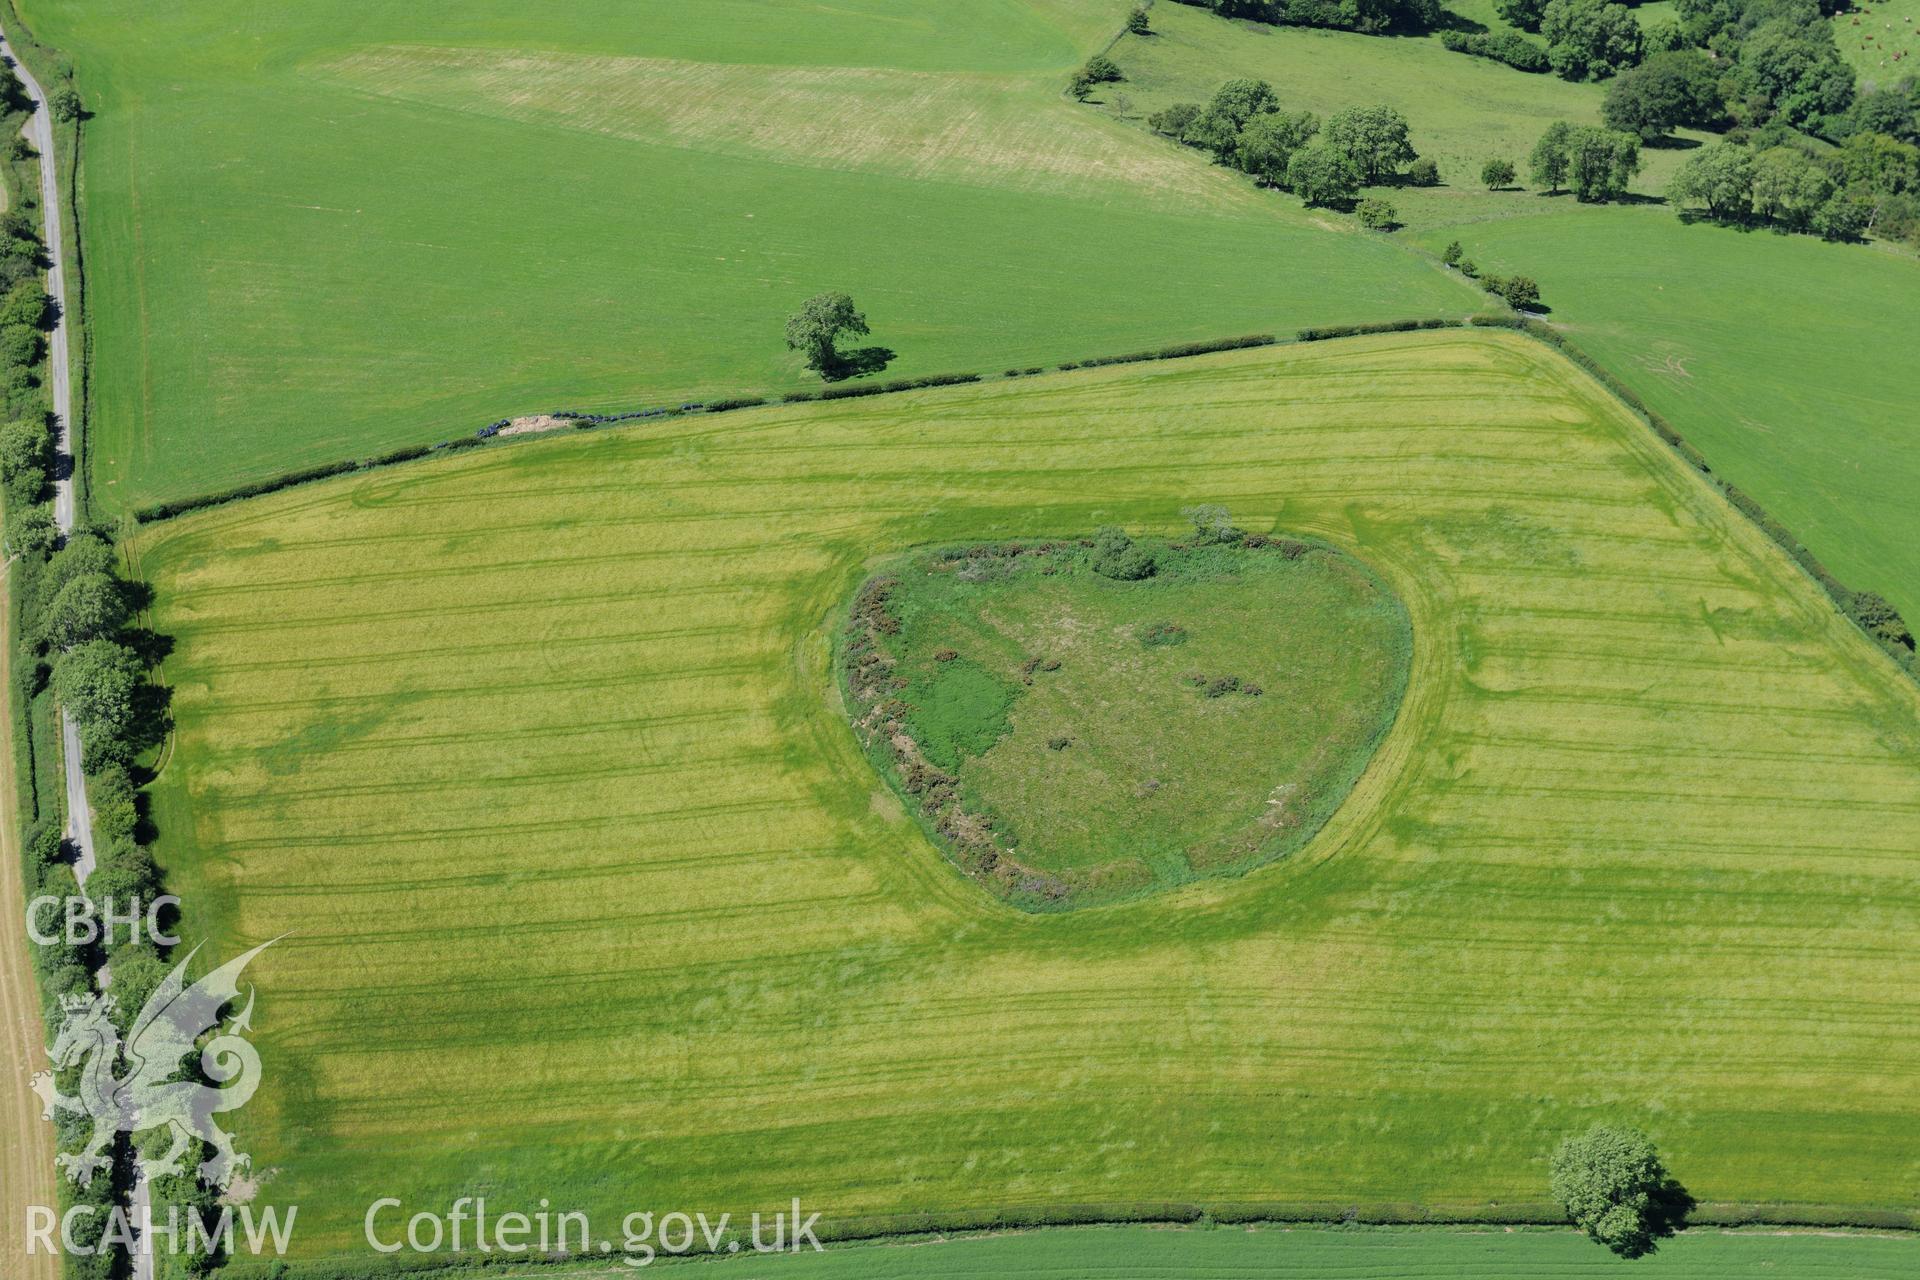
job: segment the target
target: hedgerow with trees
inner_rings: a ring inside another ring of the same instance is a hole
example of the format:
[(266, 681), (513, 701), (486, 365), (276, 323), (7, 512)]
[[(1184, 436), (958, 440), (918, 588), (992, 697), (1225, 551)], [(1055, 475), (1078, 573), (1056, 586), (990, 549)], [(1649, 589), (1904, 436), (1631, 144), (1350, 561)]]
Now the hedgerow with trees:
[(1732, 225), (1769, 225), (1786, 231), (1818, 234), (1830, 240), (1855, 240), (1868, 233), (1920, 245), (1920, 146), (1883, 133), (1865, 132), (1852, 135), (1838, 148), (1819, 148), (1791, 135), (1758, 139), (1750, 145), (1729, 138), (1699, 149), (1685, 160), (1669, 184), (1669, 194), (1681, 217), (1701, 217)]
[[(5, 121), (8, 211), (0, 217), (0, 494), (6, 555), (10, 558), (14, 688), (25, 895), (66, 901), (85, 897), (102, 919), (110, 902), (124, 916), (133, 901), (150, 905), (163, 891), (148, 847), (138, 757), (167, 731), (165, 696), (145, 675), (165, 644), (133, 624), (143, 600), (139, 589), (121, 578), (117, 554), (105, 533), (83, 529), (62, 540), (52, 506), (56, 437), (47, 366), (47, 334), (58, 318), (42, 281), (49, 264), (41, 234), (36, 152), (18, 132), (32, 106), (12, 65), (0, 64), (0, 117)], [(64, 996), (97, 991), (96, 974), (109, 967), (122, 1030), (164, 976), (166, 961), (151, 938), (119, 929), (87, 942), (69, 942), (64, 930), (52, 930), (50, 943), (29, 942), (49, 1032)], [(57, 758), (57, 705), (75, 720), (92, 816), (93, 867), (82, 888), (65, 834)], [(122, 1202), (130, 1167), (124, 1162), (82, 1188), (62, 1180), (63, 1207), (92, 1207), (75, 1235), (80, 1246), (98, 1244), (107, 1209)], [(116, 1256), (111, 1249), (66, 1258), (68, 1276), (107, 1280)], [(58, 1111), (54, 1120), (61, 1149), (82, 1147), (91, 1121), (76, 1113)], [(155, 1187), (157, 1200), (203, 1210), (213, 1203), (210, 1189), (175, 1186)], [(56, 85), (50, 97), (55, 120), (69, 125), (85, 115), (70, 85)], [(202, 1274), (214, 1259), (182, 1254), (192, 1274)]]
[(1440, 0), (1178, 0), (1190, 6), (1210, 10), (1224, 17), (1281, 25), (1329, 28), (1373, 34), (1424, 31), (1439, 25), (1445, 12)]

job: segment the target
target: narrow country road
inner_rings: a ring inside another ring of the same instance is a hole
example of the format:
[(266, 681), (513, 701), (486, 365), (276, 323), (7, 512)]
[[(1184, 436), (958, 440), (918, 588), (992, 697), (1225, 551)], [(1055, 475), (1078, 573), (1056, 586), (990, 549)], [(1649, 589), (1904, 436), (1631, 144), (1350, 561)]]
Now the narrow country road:
[[(23, 132), (38, 154), (45, 240), (51, 265), (45, 286), (55, 305), (57, 320), (48, 340), (52, 406), (56, 421), (56, 473), (54, 503), (55, 521), (62, 534), (71, 533), (76, 521), (75, 473), (79, 464), (73, 452), (71, 433), (71, 392), (68, 346), (67, 304), (64, 273), (64, 236), (51, 114), (43, 88), (18, 58), (0, 31), (0, 54), (13, 64), (35, 108)], [(66, 835), (76, 854), (75, 875), (84, 884), (95, 864), (90, 807), (86, 798), (77, 725), (62, 709), (61, 722), (68, 822)]]
[[(12, 63), (34, 107), (23, 132), (38, 154), (44, 238), (50, 263), (46, 287), (55, 307), (56, 322), (49, 337), (50, 401), (55, 418), (55, 519), (62, 536), (73, 532), (77, 516), (75, 477), (79, 464), (73, 448), (63, 221), (51, 110), (43, 88), (0, 31), (0, 56)], [(81, 764), (82, 752), (77, 726), (63, 707), (60, 715), (67, 821), (65, 836), (74, 851), (76, 877), (83, 887), (96, 865), (91, 816)], [(129, 1198), (134, 1222), (141, 1222), (151, 1202), (147, 1180), (137, 1175)], [(131, 1260), (131, 1280), (153, 1280), (152, 1254), (138, 1249)]]

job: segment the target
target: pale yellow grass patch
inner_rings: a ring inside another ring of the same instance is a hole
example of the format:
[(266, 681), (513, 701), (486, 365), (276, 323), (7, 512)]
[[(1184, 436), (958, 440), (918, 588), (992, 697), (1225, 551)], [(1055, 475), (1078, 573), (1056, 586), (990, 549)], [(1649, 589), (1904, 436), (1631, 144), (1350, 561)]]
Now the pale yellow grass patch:
[(912, 178), (1041, 191), (1083, 190), (1089, 185), (1122, 186), (1172, 205), (1207, 207), (1254, 195), (1197, 157), (1061, 98), (1053, 77), (922, 73), (879, 68), (754, 66), (659, 59), (416, 46), (385, 46), (360, 50), (315, 68), (318, 74), (385, 97), (593, 132), (635, 141), (837, 169), (879, 171)]

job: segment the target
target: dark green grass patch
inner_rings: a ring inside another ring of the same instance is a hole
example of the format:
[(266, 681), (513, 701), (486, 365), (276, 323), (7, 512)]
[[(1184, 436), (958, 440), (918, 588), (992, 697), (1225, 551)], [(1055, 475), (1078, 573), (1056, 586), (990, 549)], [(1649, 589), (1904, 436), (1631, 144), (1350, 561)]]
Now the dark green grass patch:
[(867, 751), (959, 866), (1010, 900), (1032, 908), (1079, 906), (1248, 869), (1285, 855), (1313, 835), (1349, 791), (1393, 716), (1406, 682), (1411, 636), (1406, 611), (1369, 569), (1332, 547), (1260, 538), (1203, 547), (1143, 538), (1124, 550), (1152, 569), (1146, 576), (1116, 575), (1113, 558), (1095, 542), (1010, 543), (921, 552), (858, 594), (840, 664), (848, 701)]
[(1009, 730), (1008, 713), (1019, 690), (973, 661), (956, 660), (942, 663), (918, 675), (905, 694), (911, 709), (907, 722), (928, 758), (944, 768), (957, 768), (964, 758), (985, 753)]
[(1343, 1230), (1309, 1227), (1204, 1230), (1133, 1226), (1028, 1232), (901, 1245), (868, 1245), (786, 1259), (724, 1264), (717, 1273), (723, 1279), (737, 1273), (814, 1280), (901, 1280), (908, 1277), (1127, 1277), (1132, 1280), (1341, 1276), (1350, 1280), (1537, 1279), (1582, 1280), (1627, 1274), (1690, 1280), (1742, 1280), (1759, 1274), (1779, 1280), (1880, 1280), (1909, 1275), (1920, 1258), (1920, 1243), (1911, 1239), (1845, 1235), (1816, 1236), (1693, 1231), (1668, 1243), (1653, 1257), (1625, 1265), (1571, 1231), (1415, 1230)]

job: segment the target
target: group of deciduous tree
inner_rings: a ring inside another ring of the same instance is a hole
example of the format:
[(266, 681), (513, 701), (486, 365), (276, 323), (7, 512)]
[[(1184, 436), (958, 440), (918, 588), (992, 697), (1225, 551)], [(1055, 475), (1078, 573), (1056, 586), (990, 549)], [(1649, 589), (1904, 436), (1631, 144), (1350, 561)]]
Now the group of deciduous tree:
[(1643, 63), (1661, 62), (1657, 69), (1610, 94), (1610, 126), (1639, 132), (1649, 141), (1677, 123), (1709, 128), (1726, 117), (1753, 126), (1775, 119), (1812, 132), (1832, 135), (1846, 128), (1846, 114), (1855, 98), (1855, 75), (1840, 55), (1820, 0), (1677, 0), (1679, 21), (1644, 29), (1627, 6), (1607, 0), (1496, 0), (1503, 19), (1524, 30), (1538, 33), (1547, 41), (1546, 57), (1555, 71), (1568, 79), (1582, 80), (1621, 76)]
[(1920, 240), (1920, 147), (1885, 134), (1856, 132), (1838, 150), (1819, 152), (1790, 138), (1760, 149), (1727, 139), (1699, 149), (1683, 163), (1670, 184), (1669, 193), (1683, 214), (1695, 207), (1714, 220), (1732, 223), (1767, 222), (1791, 231), (1812, 232), (1834, 240), (1854, 239), (1869, 231)]
[(1393, 182), (1412, 176), (1415, 181), (1437, 181), (1437, 174), (1408, 175), (1417, 158), (1405, 115), (1386, 105), (1344, 107), (1322, 122), (1312, 111), (1284, 111), (1271, 84), (1257, 79), (1235, 79), (1223, 84), (1207, 104), (1177, 103), (1153, 115), (1148, 122), (1157, 132), (1211, 153), (1218, 162), (1245, 171), (1263, 185), (1289, 189), (1310, 205), (1343, 206), (1353, 201), (1362, 186)]
[(1640, 168), (1639, 139), (1633, 134), (1595, 126), (1578, 126), (1562, 121), (1551, 124), (1535, 145), (1529, 159), (1533, 181), (1551, 192), (1566, 187), (1582, 202), (1605, 202), (1626, 196), (1629, 181)]
[[(1677, 20), (1644, 26), (1628, 5), (1611, 0), (1495, 0), (1501, 17), (1519, 30), (1540, 35), (1545, 47), (1511, 32), (1445, 31), (1441, 40), (1449, 49), (1495, 59), (1529, 72), (1549, 69), (1570, 80), (1623, 79), (1609, 95), (1609, 127), (1653, 140), (1675, 126), (1712, 127), (1729, 122), (1752, 128), (1776, 121), (1830, 139), (1865, 130), (1900, 137), (1914, 110), (1912, 81), (1872, 87), (1856, 95), (1856, 75), (1841, 55), (1827, 19), (1832, 0), (1677, 0)], [(1437, 0), (1182, 0), (1228, 17), (1292, 25), (1329, 26), (1370, 33), (1428, 29), (1439, 25), (1443, 11)], [(1627, 76), (1645, 63), (1644, 75)]]

